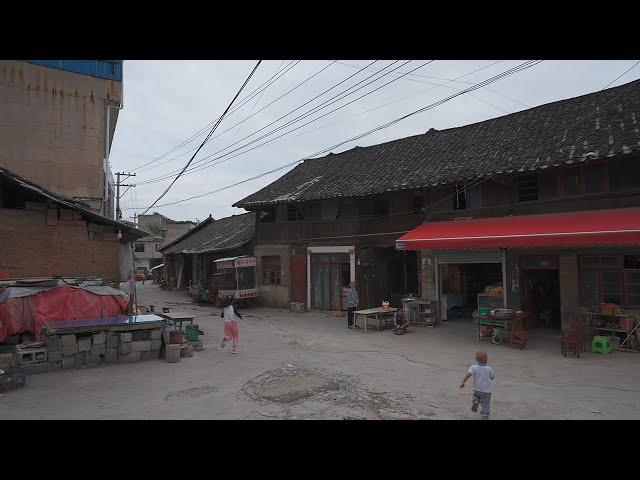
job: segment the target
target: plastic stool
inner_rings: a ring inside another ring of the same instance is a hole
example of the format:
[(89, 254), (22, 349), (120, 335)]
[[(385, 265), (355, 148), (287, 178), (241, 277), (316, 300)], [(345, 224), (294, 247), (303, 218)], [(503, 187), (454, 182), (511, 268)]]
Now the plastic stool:
[(592, 352), (599, 353), (607, 355), (611, 353), (612, 349), (611, 344), (609, 337), (603, 336), (594, 336), (592, 343)]

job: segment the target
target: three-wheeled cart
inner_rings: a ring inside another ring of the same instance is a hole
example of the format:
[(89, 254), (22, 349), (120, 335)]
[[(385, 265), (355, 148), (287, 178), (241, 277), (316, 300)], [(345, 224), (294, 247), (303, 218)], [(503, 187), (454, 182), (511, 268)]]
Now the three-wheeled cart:
[(234, 257), (221, 258), (214, 261), (215, 271), (210, 277), (209, 286), (209, 300), (218, 306), (224, 297), (232, 296), (235, 302), (243, 306), (247, 305), (249, 300), (258, 296), (256, 269), (256, 258), (251, 256), (240, 256)]

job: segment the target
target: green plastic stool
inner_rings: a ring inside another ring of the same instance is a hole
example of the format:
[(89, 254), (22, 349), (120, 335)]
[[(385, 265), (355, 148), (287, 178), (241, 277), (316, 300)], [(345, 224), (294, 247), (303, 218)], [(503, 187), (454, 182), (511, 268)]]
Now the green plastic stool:
[(594, 336), (592, 343), (592, 352), (596, 353), (600, 353), (606, 355), (610, 354), (612, 352), (612, 348), (611, 343), (609, 337), (603, 336)]

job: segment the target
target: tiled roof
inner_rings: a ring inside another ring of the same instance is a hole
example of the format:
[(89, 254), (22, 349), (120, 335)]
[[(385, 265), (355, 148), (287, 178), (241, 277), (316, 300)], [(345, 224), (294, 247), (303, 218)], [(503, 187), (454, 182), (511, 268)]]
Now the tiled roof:
[(564, 164), (578, 163), (590, 158), (598, 158), (629, 154), (640, 150), (640, 79), (615, 88), (555, 102), (474, 124), (438, 131), (433, 129), (426, 133), (367, 147), (357, 147), (341, 153), (305, 161), (266, 187), (233, 204), (248, 209), (268, 204), (287, 203), (338, 197), (354, 197), (408, 189), (415, 189), (497, 174), (533, 170)]
[(174, 254), (179, 253), (194, 254), (218, 252), (229, 250), (240, 247), (253, 239), (255, 235), (255, 213), (250, 212), (245, 214), (237, 215), (216, 220), (212, 218), (205, 220), (173, 241), (162, 246), (159, 250), (164, 254)]

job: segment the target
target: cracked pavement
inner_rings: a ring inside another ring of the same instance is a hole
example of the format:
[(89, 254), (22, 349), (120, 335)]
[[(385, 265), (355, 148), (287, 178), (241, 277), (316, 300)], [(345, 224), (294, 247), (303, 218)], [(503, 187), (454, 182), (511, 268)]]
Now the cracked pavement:
[(523, 351), (506, 345), (478, 344), (471, 321), (452, 321), (434, 329), (415, 327), (405, 336), (397, 336), (388, 331), (347, 331), (345, 318), (332, 317), (321, 311), (298, 314), (276, 309), (254, 308), (243, 310), (244, 318), (239, 325), (239, 352), (237, 356), (219, 346), (224, 327), (217, 308), (193, 304), (183, 292), (165, 291), (149, 283), (137, 285), (140, 302), (194, 311), (204, 336), (205, 349), (172, 365), (161, 360), (103, 366), (91, 369), (57, 371), (27, 377), (27, 387), (0, 395), (0, 419), (430, 419), (479, 419), (479, 415), (470, 411), (470, 397), (459, 392), (458, 385), (478, 349), (486, 350), (496, 375), (491, 405), (491, 419), (640, 419), (640, 354), (616, 352), (608, 356), (587, 353), (579, 359), (560, 356), (558, 333), (533, 330), (528, 347)]

